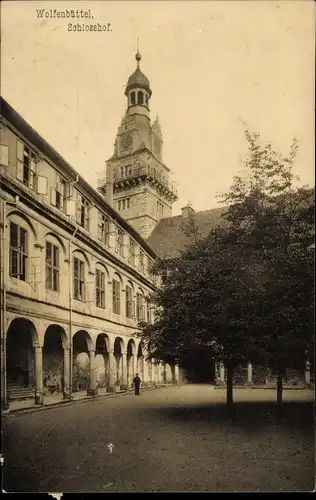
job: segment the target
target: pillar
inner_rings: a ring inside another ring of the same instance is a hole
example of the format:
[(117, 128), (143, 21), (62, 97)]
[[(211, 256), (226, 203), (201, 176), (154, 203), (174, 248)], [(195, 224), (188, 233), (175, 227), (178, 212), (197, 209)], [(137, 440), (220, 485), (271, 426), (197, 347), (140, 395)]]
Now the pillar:
[(252, 363), (250, 362), (248, 362), (247, 369), (247, 383), (248, 385), (252, 385)]
[(180, 372), (178, 364), (177, 366), (176, 364), (174, 368), (175, 372), (174, 371), (175, 375), (175, 383), (179, 385), (180, 385)]
[(40, 346), (36, 346), (35, 349), (35, 377), (36, 381), (35, 400), (35, 404), (39, 405), (43, 405), (43, 348)]
[(69, 399), (71, 398), (70, 377), (70, 348), (67, 347), (63, 349), (64, 353), (63, 377), (63, 398), (65, 399)]
[(107, 392), (114, 392), (116, 391), (115, 387), (116, 373), (116, 359), (113, 351), (110, 351), (108, 355), (108, 379)]
[(89, 396), (97, 397), (98, 393), (96, 381), (95, 358), (95, 351), (90, 349), (89, 354), (89, 386), (87, 392)]
[(308, 387), (310, 387), (311, 383), (310, 368), (310, 362), (308, 361), (306, 361), (305, 366), (305, 385)]
[(126, 352), (122, 352), (121, 355), (122, 371), (121, 369), (122, 377), (122, 382), (120, 386), (121, 389), (125, 389), (125, 391), (128, 387), (127, 376), (127, 354)]

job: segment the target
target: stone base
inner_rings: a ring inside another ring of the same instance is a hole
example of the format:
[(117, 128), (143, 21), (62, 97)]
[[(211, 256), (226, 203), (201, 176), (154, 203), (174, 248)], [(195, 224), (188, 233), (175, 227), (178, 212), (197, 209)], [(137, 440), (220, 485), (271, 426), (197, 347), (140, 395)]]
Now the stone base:
[(127, 384), (124, 384), (120, 385), (120, 390), (128, 390), (128, 385)]
[(98, 397), (98, 388), (93, 389), (89, 388), (88, 390), (87, 388), (87, 395), (90, 396), (94, 397)]
[(41, 393), (37, 393), (39, 394), (35, 394), (35, 404), (37, 405), (41, 405), (42, 407), (43, 403), (43, 394)]
[(114, 393), (115, 395), (117, 388), (116, 386), (109, 386), (106, 388), (106, 392), (110, 393)]

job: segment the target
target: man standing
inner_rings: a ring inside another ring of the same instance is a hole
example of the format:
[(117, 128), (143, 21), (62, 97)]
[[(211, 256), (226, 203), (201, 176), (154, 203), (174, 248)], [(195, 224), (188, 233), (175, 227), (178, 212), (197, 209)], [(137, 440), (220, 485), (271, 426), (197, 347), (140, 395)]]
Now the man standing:
[(140, 391), (139, 393), (140, 387), (141, 379), (139, 378), (138, 373), (137, 373), (133, 380), (135, 391), (135, 395), (140, 395)]

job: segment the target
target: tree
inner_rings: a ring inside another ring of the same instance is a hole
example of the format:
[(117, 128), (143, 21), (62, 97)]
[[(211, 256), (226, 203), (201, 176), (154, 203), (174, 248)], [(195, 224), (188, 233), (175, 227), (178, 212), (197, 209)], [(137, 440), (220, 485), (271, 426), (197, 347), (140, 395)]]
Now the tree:
[(307, 353), (311, 353), (313, 334), (313, 296), (314, 292), (313, 263), (308, 247), (314, 240), (314, 189), (294, 186), (293, 167), (298, 148), (294, 139), (287, 158), (274, 152), (270, 143), (266, 147), (260, 143), (260, 135), (246, 131), (246, 138), (248, 142), (249, 154), (244, 163), (244, 171), (234, 178), (230, 191), (222, 196), (222, 201), (229, 207), (226, 216), (233, 231), (242, 231), (245, 246), (252, 248), (255, 261), (260, 264), (262, 280), (262, 293), (257, 296), (257, 323), (261, 335), (252, 337), (252, 356), (264, 360), (271, 366), (277, 368), (277, 401), (282, 404), (282, 380), (286, 367), (292, 366), (295, 359), (303, 360)]

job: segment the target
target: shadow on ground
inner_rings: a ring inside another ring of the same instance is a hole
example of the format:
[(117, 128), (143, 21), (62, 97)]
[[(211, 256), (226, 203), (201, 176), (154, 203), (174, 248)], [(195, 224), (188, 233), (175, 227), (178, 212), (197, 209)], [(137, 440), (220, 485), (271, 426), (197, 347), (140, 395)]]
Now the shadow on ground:
[[(248, 428), (253, 430), (277, 424), (285, 428), (294, 428), (309, 433), (314, 433), (314, 403), (310, 401), (306, 402), (299, 401), (297, 402), (284, 402), (278, 419), (278, 409), (276, 403), (268, 402), (240, 402), (234, 403), (232, 413), (228, 408), (226, 403), (221, 403), (217, 402), (206, 405), (189, 405), (161, 407), (156, 407), (151, 410), (159, 418), (182, 421), (202, 421), (211, 424)], [(151, 411), (148, 407), (147, 411)]]

